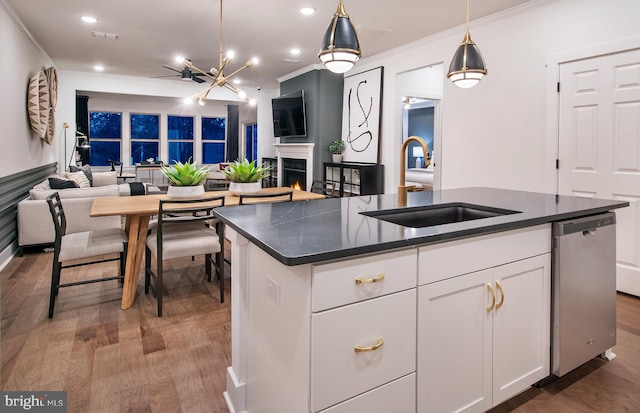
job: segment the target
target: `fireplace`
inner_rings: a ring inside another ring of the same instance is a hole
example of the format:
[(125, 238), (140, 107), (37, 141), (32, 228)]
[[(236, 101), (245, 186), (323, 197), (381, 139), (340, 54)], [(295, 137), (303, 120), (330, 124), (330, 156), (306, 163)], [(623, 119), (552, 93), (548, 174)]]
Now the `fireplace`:
[[(303, 189), (311, 189), (313, 178), (313, 153), (314, 143), (279, 143), (273, 145), (276, 149), (278, 177), (278, 186), (292, 186), (295, 182), (288, 183), (292, 176), (296, 178)], [(296, 164), (291, 166), (290, 177), (285, 178), (284, 169), (284, 160), (293, 162)], [(297, 162), (303, 161), (302, 166)]]
[(283, 167), (282, 176), (283, 182), (281, 186), (288, 187), (293, 187), (297, 184), (301, 190), (306, 190), (306, 159), (282, 158), (282, 163)]

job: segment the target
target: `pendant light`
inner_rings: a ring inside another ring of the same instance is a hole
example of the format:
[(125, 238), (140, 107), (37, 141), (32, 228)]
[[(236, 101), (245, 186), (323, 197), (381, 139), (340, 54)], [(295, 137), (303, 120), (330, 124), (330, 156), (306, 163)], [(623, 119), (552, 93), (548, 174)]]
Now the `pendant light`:
[(324, 36), (322, 43), (321, 50), (318, 56), (321, 61), (327, 69), (335, 73), (342, 73), (346, 72), (352, 68), (361, 55), (361, 51), (357, 34), (344, 7), (342, 0), (340, 0), (337, 10)]
[(462, 88), (470, 88), (479, 83), (483, 76), (487, 74), (487, 69), (482, 55), (479, 49), (475, 43), (471, 38), (469, 31), (469, 0), (467, 0), (466, 32), (463, 40), (458, 47), (452, 59), (447, 77), (452, 80), (455, 85)]

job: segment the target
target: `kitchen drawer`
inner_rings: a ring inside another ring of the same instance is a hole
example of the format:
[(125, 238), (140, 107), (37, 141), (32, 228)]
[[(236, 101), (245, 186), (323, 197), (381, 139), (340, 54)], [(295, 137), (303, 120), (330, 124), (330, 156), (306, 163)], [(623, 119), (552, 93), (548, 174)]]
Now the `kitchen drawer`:
[[(313, 266), (312, 291), (312, 311), (316, 312), (416, 287), (417, 269), (417, 249), (412, 249), (358, 258), (345, 261)], [(371, 281), (363, 283), (357, 283), (357, 279)]]
[(419, 272), (418, 277), (418, 285), (423, 285), (461, 275), (547, 253), (551, 251), (551, 224), (546, 224), (504, 232), (462, 239), (449, 242), (430, 245), (419, 248), (418, 259)]
[[(416, 289), (405, 291), (318, 313), (312, 315), (311, 326), (312, 341), (311, 358), (311, 406), (313, 412), (321, 410), (411, 373), (415, 371), (416, 357)], [(383, 344), (374, 351), (356, 352), (354, 346), (373, 346), (379, 343), (380, 338), (384, 340)]]
[(411, 374), (401, 378), (339, 404), (322, 411), (321, 413), (352, 413), (356, 412), (377, 413), (416, 413), (416, 373)]

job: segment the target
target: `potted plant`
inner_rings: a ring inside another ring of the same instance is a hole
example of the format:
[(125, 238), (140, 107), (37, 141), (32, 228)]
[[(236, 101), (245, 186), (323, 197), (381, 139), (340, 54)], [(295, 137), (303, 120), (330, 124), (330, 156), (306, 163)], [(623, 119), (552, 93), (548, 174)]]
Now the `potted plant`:
[(205, 192), (203, 183), (206, 179), (209, 171), (207, 167), (198, 167), (195, 161), (193, 163), (190, 157), (188, 161), (184, 163), (176, 161), (174, 165), (169, 166), (161, 165), (161, 173), (168, 178), (171, 183), (166, 194), (172, 198), (187, 198), (200, 195)]
[(245, 158), (242, 162), (236, 161), (232, 163), (223, 171), (224, 173), (230, 181), (229, 190), (232, 194), (237, 195), (244, 193), (255, 193), (259, 192), (262, 186), (261, 182), (263, 178), (267, 177), (271, 168), (264, 165), (265, 164), (258, 165), (255, 160), (250, 162)]
[(340, 163), (342, 160), (342, 153), (345, 149), (345, 145), (344, 141), (340, 140), (334, 140), (329, 144), (328, 149), (332, 154), (332, 158), (334, 163)]

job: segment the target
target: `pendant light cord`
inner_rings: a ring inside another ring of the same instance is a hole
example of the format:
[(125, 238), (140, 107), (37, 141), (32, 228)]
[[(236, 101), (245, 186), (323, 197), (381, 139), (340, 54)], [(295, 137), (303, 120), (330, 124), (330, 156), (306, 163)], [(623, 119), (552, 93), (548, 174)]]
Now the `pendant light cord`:
[(469, 33), (469, 29), (470, 11), (470, 0), (467, 0), (466, 5), (466, 32)]
[(223, 64), (223, 36), (222, 15), (222, 0), (220, 0), (220, 14), (219, 12), (220, 20), (220, 27), (219, 48), (219, 63), (218, 67), (221, 68)]

